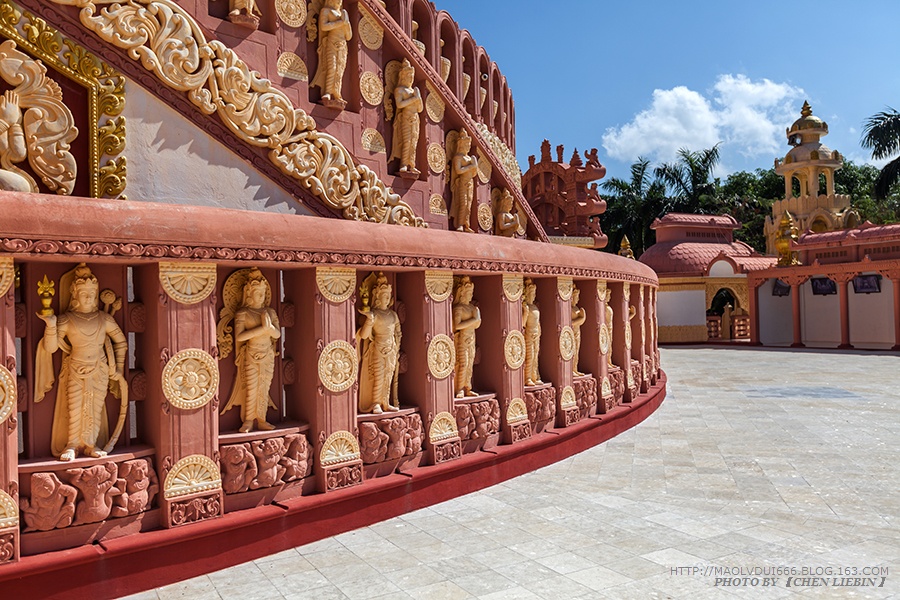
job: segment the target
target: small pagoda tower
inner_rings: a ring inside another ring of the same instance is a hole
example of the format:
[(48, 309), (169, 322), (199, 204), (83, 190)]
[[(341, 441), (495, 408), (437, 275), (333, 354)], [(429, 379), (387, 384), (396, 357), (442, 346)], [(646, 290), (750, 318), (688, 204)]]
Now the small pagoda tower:
[[(802, 232), (810, 230), (816, 233), (858, 226), (859, 214), (850, 207), (850, 196), (835, 194), (834, 173), (843, 166), (843, 158), (838, 151), (830, 149), (821, 142), (821, 138), (828, 134), (828, 124), (814, 115), (808, 102), (804, 102), (800, 117), (786, 131), (788, 143), (792, 148), (783, 159), (775, 159), (775, 172), (785, 178), (785, 199), (774, 202), (771, 216), (766, 218), (765, 231), (768, 254), (776, 254), (776, 240), (780, 224), (785, 211), (793, 216), (793, 224)], [(794, 181), (799, 184), (799, 195), (794, 195)]]

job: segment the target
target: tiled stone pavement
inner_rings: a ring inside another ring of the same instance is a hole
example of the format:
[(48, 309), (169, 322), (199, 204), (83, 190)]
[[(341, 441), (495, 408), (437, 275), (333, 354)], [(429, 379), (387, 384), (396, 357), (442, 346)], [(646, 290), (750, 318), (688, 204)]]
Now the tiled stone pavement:
[[(900, 359), (898, 355), (721, 348), (662, 349), (662, 360), (669, 377), (669, 395), (659, 410), (639, 426), (599, 446), (548, 467), (485, 490), (368, 527), (251, 562), (131, 597), (135, 600), (180, 598), (203, 599), (351, 598), (484, 599), (587, 598), (610, 599), (763, 597), (770, 598), (900, 598), (900, 466)], [(672, 567), (832, 569), (831, 584), (839, 567), (890, 569), (881, 587), (787, 587), (787, 576), (778, 574), (776, 587), (716, 587), (714, 574), (675, 574)]]

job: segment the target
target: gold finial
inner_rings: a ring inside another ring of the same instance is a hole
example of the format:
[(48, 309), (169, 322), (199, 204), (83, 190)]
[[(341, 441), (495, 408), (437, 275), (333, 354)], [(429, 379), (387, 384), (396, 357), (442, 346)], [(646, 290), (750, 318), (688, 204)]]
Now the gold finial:
[(620, 249), (618, 253), (620, 255), (631, 259), (635, 258), (629, 241), (627, 235), (624, 235), (622, 240), (620, 244)]
[(804, 101), (804, 103), (801, 110), (801, 116), (804, 117), (808, 117), (812, 115), (812, 111), (811, 107), (808, 102), (809, 101)]
[(775, 248), (779, 257), (777, 264), (779, 266), (789, 266), (801, 264), (797, 257), (797, 252), (791, 250), (791, 242), (799, 239), (799, 231), (797, 227), (793, 225), (793, 219), (789, 212), (785, 211), (782, 216), (776, 236), (775, 243)]
[(55, 294), (55, 282), (52, 280), (48, 280), (46, 273), (42, 280), (37, 283), (37, 291), (42, 307), (40, 314), (43, 316), (50, 316), (55, 313), (51, 307), (52, 298)]

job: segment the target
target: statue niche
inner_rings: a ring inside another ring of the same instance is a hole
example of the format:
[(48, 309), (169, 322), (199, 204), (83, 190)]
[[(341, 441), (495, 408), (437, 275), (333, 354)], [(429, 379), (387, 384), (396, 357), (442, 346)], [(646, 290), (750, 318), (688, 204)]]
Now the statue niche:
[(255, 30), (258, 29), (262, 14), (258, 8), (256, 0), (230, 0), (228, 18), (233, 24)]
[(235, 346), (236, 376), (230, 397), (221, 414), (240, 405), (242, 424), (239, 431), (246, 434), (255, 427), (260, 430), (272, 430), (275, 426), (266, 420), (268, 408), (277, 409), (269, 392), (274, 373), (277, 340), (282, 336), (277, 314), (271, 307), (271, 290), (267, 280), (256, 267), (236, 271), (229, 276), (223, 288), (224, 303), (217, 328), (217, 337), (220, 359), (225, 359)]
[(452, 318), (456, 359), (454, 390), (456, 398), (462, 398), (466, 396), (478, 396), (472, 389), (473, 368), (476, 350), (476, 335), (475, 330), (481, 326), (481, 318), (480, 309), (472, 304), (474, 289), (474, 285), (469, 276), (455, 277), (454, 286), (454, 297), (452, 309)]
[(470, 226), (471, 211), (475, 188), (474, 180), (477, 175), (478, 162), (476, 157), (470, 155), (472, 140), (464, 129), (458, 132), (450, 131), (447, 135), (446, 141), (447, 155), (451, 157), (450, 164), (451, 214), (453, 221), (453, 225), (458, 231), (473, 232)]
[(365, 318), (356, 333), (357, 346), (361, 354), (361, 360), (359, 394), (359, 412), (380, 414), (386, 411), (399, 411), (398, 381), (401, 334), (400, 320), (396, 312), (390, 308), (392, 301), (392, 287), (383, 273), (372, 273), (363, 282), (360, 288), (362, 307), (358, 312)]
[(571, 320), (571, 324), (574, 334), (574, 340), (575, 344), (573, 362), (573, 375), (577, 377), (585, 375), (578, 370), (578, 365), (580, 353), (581, 339), (581, 328), (586, 320), (586, 313), (584, 308), (578, 306), (580, 298), (580, 288), (574, 287), (572, 293), (571, 301), (572, 305)]
[[(45, 332), (36, 350), (34, 402), (39, 403), (55, 383), (52, 356), (59, 348), (63, 351), (51, 437), (51, 453), (62, 461), (73, 461), (79, 452), (89, 457), (103, 457), (112, 450), (123, 428), (128, 405), (128, 389), (124, 374), (124, 363), (127, 350), (127, 339), (112, 316), (121, 306), (121, 300), (110, 290), (99, 291), (98, 280), (83, 262), (63, 276), (60, 282), (61, 295), (60, 306), (62, 313), (58, 318), (48, 306), (37, 315), (45, 322)], [(118, 421), (113, 434), (109, 435), (106, 406), (107, 390), (121, 401)], [(98, 309), (98, 294), (105, 307), (104, 312)], [(39, 286), (39, 295), (44, 291), (43, 282)]]
[(526, 386), (543, 385), (539, 371), (539, 358), (541, 333), (540, 316), (540, 311), (535, 303), (536, 293), (536, 286), (531, 278), (525, 278), (522, 302), (522, 319), (525, 341), (525, 355), (524, 370)]
[(421, 172), (416, 167), (416, 152), (418, 143), (420, 126), (420, 116), (423, 106), (420, 90), (414, 86), (415, 69), (405, 58), (402, 63), (395, 60), (388, 63), (385, 68), (385, 85), (384, 102), (386, 120), (394, 122), (390, 156), (388, 162), (398, 157), (400, 165), (398, 172), (399, 176), (410, 179), (417, 179)]
[(352, 37), (352, 30), (348, 13), (342, 7), (342, 0), (311, 0), (309, 7), (310, 18), (307, 28), (307, 41), (314, 42), (318, 37), (318, 64), (316, 73), (310, 84), (311, 87), (319, 87), (321, 91), (321, 101), (324, 106), (341, 110), (346, 107), (346, 101), (341, 97), (342, 84), (348, 56), (348, 42)]

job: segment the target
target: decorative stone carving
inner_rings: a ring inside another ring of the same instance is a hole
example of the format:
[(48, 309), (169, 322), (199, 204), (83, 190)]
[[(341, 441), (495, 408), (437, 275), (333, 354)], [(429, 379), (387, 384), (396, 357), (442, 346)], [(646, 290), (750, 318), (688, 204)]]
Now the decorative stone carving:
[(167, 500), (198, 493), (220, 490), (222, 486), (222, 481), (218, 466), (207, 456), (197, 454), (188, 456), (178, 461), (171, 469), (166, 477), (164, 485), (164, 496)]
[(180, 303), (188, 305), (196, 304), (203, 301), (214, 291), (216, 284), (216, 264), (210, 263), (159, 262), (159, 277), (161, 285), (169, 296)]
[(454, 345), (454, 341), (448, 336), (444, 334), (437, 334), (430, 341), (427, 352), (427, 360), (430, 373), (434, 378), (439, 380), (447, 377), (453, 372), (456, 362), (456, 355)]
[(220, 466), (222, 473), (222, 483), (223, 491), (227, 494), (233, 494), (248, 491), (251, 481), (256, 477), (257, 471), (256, 461), (249, 443), (220, 446)]
[(459, 437), (459, 433), (456, 421), (453, 415), (448, 412), (441, 412), (436, 415), (429, 429), (429, 441), (433, 444), (455, 438)]
[(274, 373), (277, 339), (281, 338), (281, 330), (276, 311), (270, 307), (272, 295), (270, 285), (259, 269), (255, 268), (240, 269), (231, 274), (223, 287), (223, 304), (217, 329), (217, 337), (220, 359), (224, 360), (230, 353), (235, 339), (235, 356), (236, 374), (229, 400), (223, 409), (222, 414), (236, 406), (240, 407), (242, 424), (239, 431), (246, 433), (253, 429), (254, 425), (261, 430), (275, 429), (266, 419), (268, 408), (278, 409), (270, 395), (270, 388)]
[(113, 498), (113, 504), (110, 517), (121, 517), (140, 513), (150, 509), (159, 490), (157, 475), (149, 459), (135, 459), (121, 463), (118, 467), (118, 480), (117, 485), (120, 493)]
[(10, 415), (16, 410), (17, 406), (18, 393), (16, 383), (16, 379), (6, 367), (0, 365), (0, 424), (3, 424)]
[(569, 301), (572, 297), (573, 291), (575, 286), (572, 277), (558, 277), (557, 282), (558, 296), (564, 301)]
[(305, 434), (290, 434), (284, 437), (284, 444), (286, 451), (281, 460), (281, 465), (285, 468), (283, 480), (287, 482), (306, 477), (310, 473), (309, 450), (309, 444)]
[(365, 71), (360, 78), (360, 91), (363, 98), (367, 103), (373, 106), (378, 106), (383, 102), (384, 94), (384, 84), (376, 73), (369, 71)]
[(342, 0), (311, 0), (309, 7), (310, 18), (307, 27), (307, 40), (313, 43), (318, 36), (318, 62), (317, 71), (310, 85), (321, 89), (322, 93), (321, 99), (322, 104), (331, 108), (343, 109), (346, 104), (341, 95), (343, 77), (348, 57), (348, 41), (353, 37), (348, 12), (342, 8)]
[(31, 498), (21, 497), (22, 515), (26, 525), (25, 531), (49, 531), (53, 529), (67, 527), (72, 524), (75, 513), (75, 500), (77, 496), (77, 490), (72, 486), (62, 483), (54, 473), (34, 473), (31, 477)]
[(384, 139), (380, 132), (373, 128), (365, 128), (361, 135), (361, 144), (362, 148), (373, 153), (386, 153), (386, 144)]
[(341, 464), (360, 460), (360, 447), (357, 438), (351, 433), (347, 431), (336, 431), (328, 437), (322, 447), (320, 454), (320, 462), (323, 467)]
[(584, 309), (579, 306), (580, 294), (579, 288), (573, 287), (571, 299), (572, 305), (571, 319), (575, 345), (573, 356), (573, 375), (578, 376), (584, 375), (578, 369), (578, 363), (580, 355), (581, 339), (581, 328), (586, 320), (586, 313)]
[(0, 129), (3, 142), (0, 147), (0, 189), (36, 193), (41, 190), (30, 174), (14, 165), (27, 159), (32, 169), (49, 189), (60, 194), (71, 194), (75, 183), (77, 162), (68, 149), (78, 134), (73, 115), (63, 102), (62, 92), (58, 84), (46, 75), (47, 69), (41, 61), (35, 60), (18, 50), (15, 41), (7, 40), (0, 44), (0, 77), (13, 88), (6, 91), (0, 99)]
[(291, 434), (286, 436), (270, 438), (246, 443), (220, 446), (220, 461), (223, 472), (223, 489), (226, 494), (231, 494), (269, 487), (308, 476), (308, 444), (305, 434)]
[(457, 403), (454, 407), (456, 423), (459, 435), (462, 440), (482, 439), (499, 432), (500, 424), (500, 411), (499, 404), (496, 399), (467, 403)]
[(490, 162), (486, 157), (480, 148), (477, 148), (476, 153), (478, 168), (477, 172), (479, 181), (484, 184), (490, 183), (492, 172), (492, 167)]
[(349, 342), (342, 340), (334, 340), (323, 349), (318, 361), (318, 371), (319, 379), (323, 386), (330, 391), (336, 393), (342, 392), (348, 389), (357, 381), (358, 371), (358, 359), (357, 350)]
[(352, 296), (356, 279), (355, 270), (351, 268), (335, 267), (316, 267), (316, 281), (319, 292), (326, 300), (335, 304), (341, 304), (347, 300)]
[(471, 209), (475, 194), (475, 187), (474, 180), (477, 174), (478, 164), (477, 159), (470, 154), (472, 140), (466, 131), (463, 129), (458, 131), (452, 130), (447, 134), (445, 142), (447, 149), (447, 154), (450, 158), (450, 185), (452, 201), (451, 206), (454, 225), (457, 230), (471, 232), (470, 224)]
[(596, 412), (597, 398), (597, 382), (594, 377), (586, 376), (576, 377), (573, 381), (573, 385), (578, 408), (578, 414), (580, 419), (585, 418)]
[(113, 506), (113, 497), (122, 493), (116, 486), (118, 471), (117, 465), (112, 462), (79, 469), (69, 469), (65, 471), (71, 485), (78, 489), (80, 499), (76, 505), (75, 519), (72, 525), (100, 522), (109, 517)]
[(194, 410), (205, 406), (213, 397), (217, 393), (219, 380), (218, 366), (214, 358), (205, 351), (198, 349), (186, 349), (175, 354), (167, 363), (162, 372), (162, 384), (164, 395), (171, 405), (182, 410)]
[(565, 409), (577, 406), (576, 397), (574, 389), (572, 386), (565, 386), (560, 396), (560, 407)]
[(535, 432), (541, 431), (547, 425), (554, 421), (556, 413), (556, 389), (548, 385), (543, 387), (534, 388), (526, 391), (524, 400), (528, 410), (528, 418)]
[(431, 214), (444, 216), (448, 215), (446, 205), (444, 199), (441, 195), (437, 194), (433, 194), (429, 200), (429, 210)]
[(441, 302), (449, 298), (454, 289), (454, 278), (451, 271), (445, 271), (427, 270), (425, 273), (425, 284), (426, 290), (430, 298), (436, 302)]
[(523, 399), (519, 398), (514, 398), (507, 407), (507, 423), (512, 424), (528, 420), (528, 409)]
[(193, 498), (188, 500), (172, 502), (170, 509), (170, 518), (172, 526), (178, 526), (216, 517), (220, 514), (222, 508), (219, 494), (214, 496)]
[[(270, 81), (255, 76), (233, 50), (217, 40), (208, 41), (202, 33), (203, 29), (189, 13), (173, 0), (136, 0), (123, 4), (108, 0), (51, 0), (54, 4), (77, 6), (93, 17), (83, 19), (82, 24), (108, 43), (124, 50), (168, 87), (186, 93), (189, 101), (205, 114), (217, 114), (234, 135), (250, 145), (269, 149), (269, 158), (284, 174), (297, 180), (328, 207), (342, 212), (344, 218), (422, 227), (427, 225), (365, 165), (356, 164), (347, 148), (334, 137), (316, 130), (315, 120), (294, 106), (286, 95), (272, 86)], [(158, 35), (146, 35), (145, 31), (156, 31)], [(110, 5), (101, 10), (97, 5)]]
[(524, 226), (523, 215), (517, 212), (513, 212), (514, 198), (508, 189), (504, 189), (494, 188), (491, 193), (492, 205), (492, 210), (494, 218), (494, 234), (505, 237), (514, 237), (518, 232), (520, 227)]
[(398, 173), (402, 176), (417, 177), (420, 173), (416, 166), (416, 148), (418, 144), (420, 124), (419, 114), (424, 109), (420, 91), (414, 86), (415, 70), (406, 58), (402, 63), (395, 60), (388, 63), (385, 67), (385, 79), (384, 104), (386, 121), (394, 121), (391, 152), (388, 163), (397, 157), (400, 165)]
[(307, 8), (304, 0), (275, 0), (275, 12), (284, 24), (290, 27), (297, 28), (301, 27), (306, 22), (307, 14)]
[(523, 279), (522, 275), (509, 274), (505, 273), (502, 276), (502, 285), (505, 297), (510, 302), (516, 302), (521, 299), (523, 293), (524, 287)]
[(11, 528), (18, 528), (19, 524), (19, 508), (13, 498), (3, 490), (0, 490), (0, 530)]
[(601, 394), (604, 399), (612, 396), (613, 392), (610, 384), (610, 380), (608, 376), (605, 376), (602, 381), (601, 388)]
[[(497, 157), (503, 169), (518, 189), (522, 189), (522, 174), (515, 153), (484, 123), (476, 123), (475, 126), (479, 133), (488, 143), (495, 157)], [(491, 168), (488, 163), (486, 171), (487, 177), (481, 181), (486, 184), (490, 179)], [(479, 155), (479, 160), (483, 157)]]
[(632, 347), (632, 334), (631, 325), (630, 321), (626, 321), (625, 324), (625, 332), (624, 330), (625, 344), (626, 348), (630, 350)]
[(0, 298), (4, 297), (7, 293), (12, 285), (16, 277), (14, 263), (12, 257), (3, 256), (5, 257), (0, 257)]
[(425, 101), (425, 111), (431, 121), (435, 123), (440, 123), (444, 117), (445, 111), (445, 103), (438, 93), (430, 83), (426, 83), (426, 88), (428, 92), (428, 95)]
[(234, 24), (256, 30), (259, 25), (261, 14), (257, 5), (256, 0), (230, 0), (230, 8), (228, 18)]
[(597, 288), (598, 296), (601, 300), (604, 300), (607, 289), (607, 282), (604, 280), (597, 280), (596, 283)]
[(364, 7), (360, 6), (359, 10), (360, 14), (360, 18), (358, 30), (361, 39), (366, 48), (373, 50), (377, 50), (382, 47), (384, 31), (381, 27), (368, 12)]
[(490, 205), (486, 204), (478, 204), (477, 216), (479, 227), (482, 231), (491, 231), (493, 228), (493, 216)]
[(390, 460), (396, 460), (407, 456), (411, 456), (421, 451), (423, 430), (421, 418), (417, 413), (407, 415), (360, 423), (360, 455), (364, 464), (373, 464)]
[(430, 143), (428, 146), (426, 155), (429, 166), (432, 171), (436, 173), (443, 173), (446, 167), (446, 155), (442, 146), (436, 143)]
[(270, 438), (263, 440), (257, 440), (250, 443), (253, 454), (256, 458), (257, 466), (257, 475), (250, 481), (249, 489), (257, 489), (271, 487), (280, 481), (285, 472), (285, 467), (279, 464), (286, 451), (283, 438)]
[[(44, 336), (38, 344), (35, 363), (34, 402), (39, 403), (55, 383), (52, 355), (61, 348), (64, 354), (59, 374), (51, 437), (51, 452), (62, 461), (73, 461), (78, 453), (100, 458), (112, 450), (123, 428), (128, 405), (128, 387), (124, 375), (124, 364), (127, 351), (127, 339), (112, 316), (122, 301), (110, 290), (99, 291), (98, 280), (83, 262), (63, 276), (60, 281), (60, 317), (42, 312), (37, 315), (45, 322)], [(114, 430), (110, 436), (106, 408), (107, 391), (120, 400), (119, 417)], [(98, 297), (104, 301), (105, 310), (99, 310)]]
[[(600, 332), (600, 340), (601, 350), (604, 346), (608, 349), (606, 351), (608, 366), (613, 367), (611, 347), (612, 349), (613, 334), (614, 310), (611, 305), (611, 289), (606, 288), (605, 297), (605, 321)], [(603, 326), (606, 330), (606, 337), (607, 341), (604, 345)]]
[(478, 395), (472, 389), (472, 381), (475, 355), (476, 351), (476, 335), (475, 330), (481, 326), (481, 318), (480, 309), (472, 304), (474, 289), (474, 284), (468, 276), (461, 276), (456, 278), (454, 300), (452, 311), (452, 322), (454, 334), (455, 356), (455, 367), (456, 375), (454, 383), (454, 394), (459, 398)]
[(439, 464), (460, 458), (462, 454), (461, 440), (455, 439), (448, 442), (434, 446), (434, 464)]
[(609, 355), (610, 349), (610, 330), (606, 323), (602, 323), (599, 329), (599, 342), (601, 354)]
[(326, 483), (326, 491), (333, 491), (362, 483), (362, 467), (361, 463), (357, 463), (328, 470), (325, 475)]
[(526, 351), (525, 347), (526, 343), (525, 337), (523, 333), (517, 330), (512, 330), (507, 336), (504, 345), (504, 353), (506, 362), (509, 368), (514, 370), (520, 368), (525, 363), (526, 357)]
[(535, 303), (536, 287), (531, 278), (525, 278), (522, 305), (522, 320), (524, 335), (524, 343), (525, 357), (524, 361), (525, 373), (525, 385), (539, 385), (543, 383), (539, 372), (539, 358), (541, 333), (540, 316), (540, 311)]
[(285, 78), (295, 79), (301, 81), (308, 81), (308, 70), (307, 66), (300, 56), (292, 52), (283, 52), (276, 61), (276, 67), (278, 74)]
[(389, 308), (392, 301), (392, 288), (383, 273), (372, 273), (364, 281), (360, 289), (362, 304), (360, 314), (366, 318), (356, 333), (357, 344), (362, 358), (360, 373), (359, 412), (378, 414), (385, 411), (395, 411), (399, 409), (398, 381), (401, 332), (400, 320), (397, 313)]
[(569, 326), (564, 326), (560, 333), (559, 344), (560, 355), (563, 360), (572, 360), (575, 355), (575, 337), (573, 329)]

